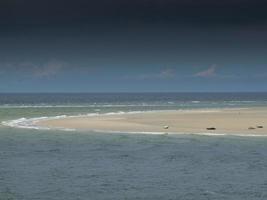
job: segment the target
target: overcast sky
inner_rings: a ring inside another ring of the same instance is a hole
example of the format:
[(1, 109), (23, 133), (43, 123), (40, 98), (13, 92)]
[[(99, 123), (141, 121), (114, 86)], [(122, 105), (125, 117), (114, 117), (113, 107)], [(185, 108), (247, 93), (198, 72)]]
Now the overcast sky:
[(178, 92), (207, 91), (267, 91), (267, 5), (264, 1), (232, 0), (217, 1), (207, 0), (137, 0), (133, 1), (117, 0), (100, 0), (96, 1), (84, 0), (48, 0), (44, 1), (32, 0), (0, 0), (0, 92), (133, 92), (156, 91), (163, 92), (174, 91)]

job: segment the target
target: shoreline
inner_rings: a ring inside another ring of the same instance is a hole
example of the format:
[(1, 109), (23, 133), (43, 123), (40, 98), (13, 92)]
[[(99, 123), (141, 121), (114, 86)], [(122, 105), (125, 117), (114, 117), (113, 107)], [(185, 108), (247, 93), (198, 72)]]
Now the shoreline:
[[(203, 109), (182, 110), (170, 111), (159, 111), (137, 112), (127, 113), (101, 114), (93, 116), (75, 116), (53, 119), (46, 119), (34, 122), (34, 125), (48, 129), (74, 130), (102, 132), (127, 133), (160, 134), (188, 134), (211, 135), (231, 135), (254, 136), (267, 136), (267, 107), (256, 108), (225, 108)], [(206, 130), (211, 127), (217, 130)], [(262, 128), (258, 128), (257, 126), (262, 126)], [(167, 129), (163, 128), (168, 125)]]

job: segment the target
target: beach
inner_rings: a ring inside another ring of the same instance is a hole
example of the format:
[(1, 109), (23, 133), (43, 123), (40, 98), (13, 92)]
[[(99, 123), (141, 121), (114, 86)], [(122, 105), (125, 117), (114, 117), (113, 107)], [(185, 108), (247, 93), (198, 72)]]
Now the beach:
[(108, 115), (88, 116), (69, 117), (61, 119), (48, 119), (37, 122), (36, 125), (44, 127), (55, 128), (62, 128), (80, 130), (88, 130), (116, 132), (141, 133), (152, 133), (187, 134), (220, 134), (233, 135), (237, 134), (252, 135), (267, 135), (266, 127), (267, 127), (267, 107), (262, 108), (244, 108), (222, 109), (199, 109), (185, 110), (163, 111), (144, 112), (136, 113), (128, 113)]

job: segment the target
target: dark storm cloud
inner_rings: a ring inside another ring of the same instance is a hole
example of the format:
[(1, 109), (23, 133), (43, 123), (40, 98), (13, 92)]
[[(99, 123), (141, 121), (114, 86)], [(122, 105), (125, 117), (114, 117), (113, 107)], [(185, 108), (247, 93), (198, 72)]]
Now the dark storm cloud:
[(267, 6), (266, 1), (254, 0), (228, 0), (222, 1), (200, 0), (182, 0), (178, 1), (172, 0), (138, 0), (134, 1), (112, 0), (100, 0), (96, 1), (78, 0), (48, 0), (44, 1), (28, 0), (23, 1), (19, 0), (4, 0), (0, 2), (0, 10), (1, 26), (7, 28), (19, 28), (23, 30), (41, 26), (53, 28), (59, 27), (77, 27), (89, 25), (109, 24), (118, 26), (122, 24), (138, 24), (142, 25), (153, 24), (170, 24), (174, 26), (192, 26), (222, 26), (226, 27), (236, 25), (265, 25), (267, 18), (266, 10)]

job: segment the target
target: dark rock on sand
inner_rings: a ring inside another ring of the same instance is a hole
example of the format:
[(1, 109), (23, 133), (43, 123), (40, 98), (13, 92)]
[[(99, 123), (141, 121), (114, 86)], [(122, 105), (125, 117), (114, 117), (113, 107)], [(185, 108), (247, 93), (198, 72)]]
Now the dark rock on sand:
[(247, 128), (250, 130), (254, 130), (256, 128), (252, 127)]
[(205, 129), (209, 130), (216, 130), (216, 128), (214, 127), (210, 127)]

